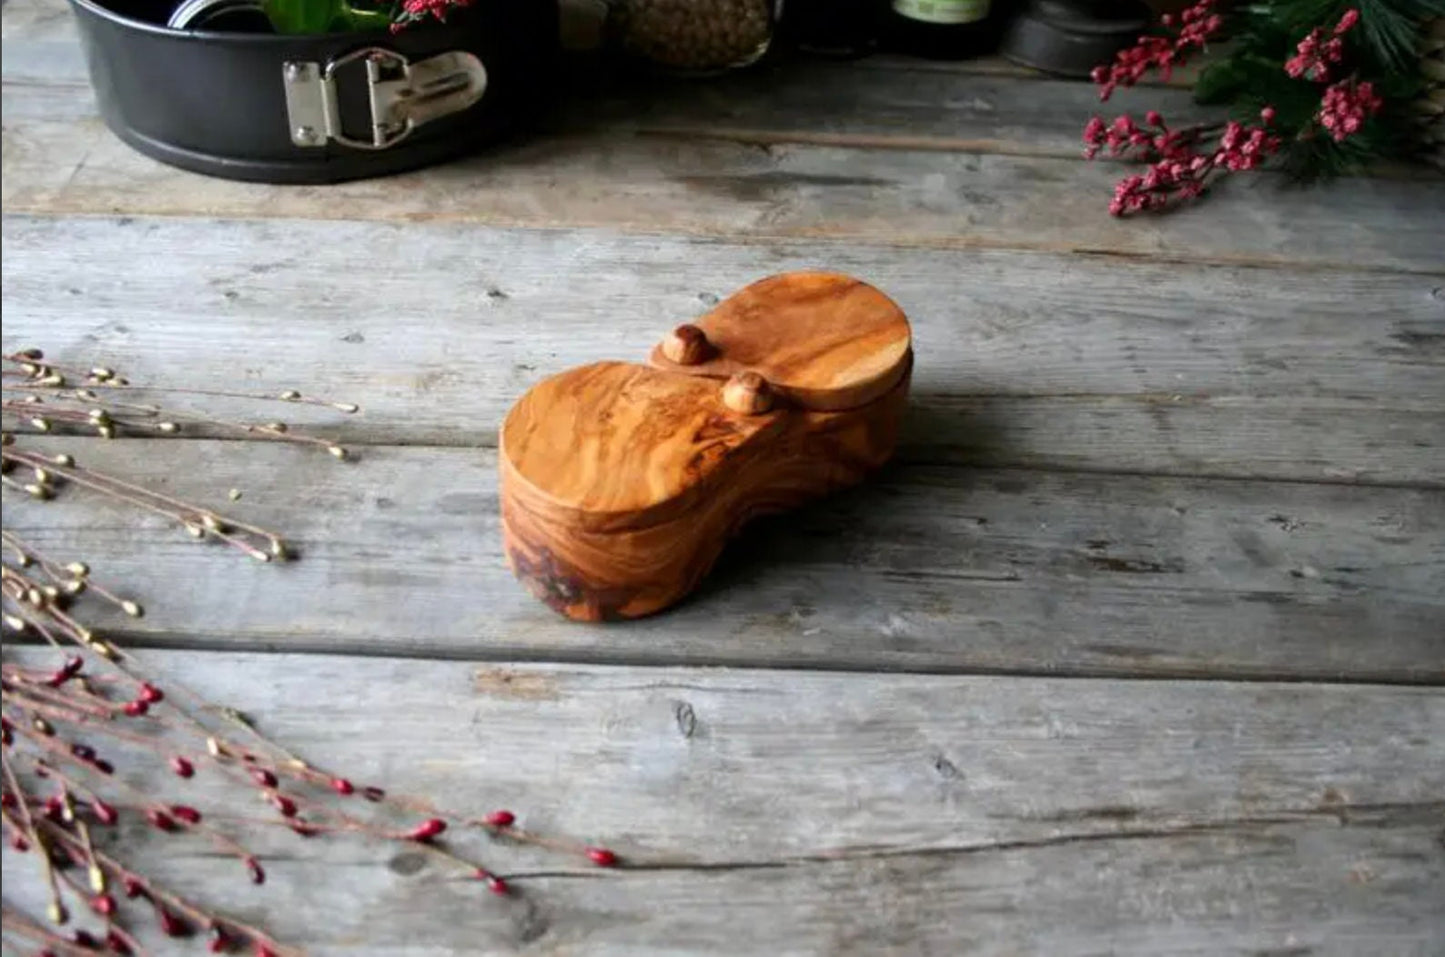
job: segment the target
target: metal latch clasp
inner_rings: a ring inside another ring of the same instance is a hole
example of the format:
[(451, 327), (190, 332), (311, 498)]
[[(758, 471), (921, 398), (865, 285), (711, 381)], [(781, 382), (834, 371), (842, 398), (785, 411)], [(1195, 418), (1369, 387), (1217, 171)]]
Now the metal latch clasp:
[[(413, 63), (400, 53), (381, 47), (361, 48), (329, 61), (324, 67), (313, 61), (287, 61), (283, 67), (285, 94), (291, 140), (298, 147), (323, 147), (329, 139), (357, 149), (384, 150), (406, 139), (418, 125), (468, 108), (480, 100), (487, 87), (487, 73), (480, 59), (467, 51), (450, 51)], [(360, 59), (365, 62), (370, 109), (371, 137), (369, 141), (347, 135), (342, 126), (337, 90), (337, 70)]]

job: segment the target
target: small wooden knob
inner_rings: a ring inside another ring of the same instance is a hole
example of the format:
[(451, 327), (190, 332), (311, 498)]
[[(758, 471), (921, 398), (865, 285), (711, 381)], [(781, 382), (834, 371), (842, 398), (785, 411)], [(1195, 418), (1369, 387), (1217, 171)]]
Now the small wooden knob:
[(723, 401), (733, 411), (747, 415), (760, 414), (770, 410), (774, 403), (774, 395), (766, 379), (761, 375), (752, 371), (744, 371), (733, 375), (723, 387)]
[(711, 355), (712, 348), (703, 330), (696, 325), (684, 324), (677, 327), (662, 344), (662, 352), (667, 359), (679, 365), (696, 365), (704, 361)]

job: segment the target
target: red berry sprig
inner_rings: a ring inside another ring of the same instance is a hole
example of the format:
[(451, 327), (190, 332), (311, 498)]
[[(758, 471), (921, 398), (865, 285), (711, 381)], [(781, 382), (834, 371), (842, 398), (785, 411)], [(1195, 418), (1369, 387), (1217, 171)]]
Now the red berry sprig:
[(1341, 142), (1358, 132), (1369, 117), (1379, 112), (1383, 105), (1383, 99), (1374, 92), (1373, 84), (1367, 81), (1358, 82), (1352, 78), (1331, 85), (1324, 93), (1316, 119), (1336, 142)]
[(1158, 70), (1162, 79), (1168, 80), (1174, 67), (1182, 65), (1191, 53), (1202, 48), (1222, 27), (1224, 18), (1215, 11), (1216, 0), (1199, 0), (1176, 16), (1166, 14), (1161, 19), (1165, 34), (1140, 36), (1135, 45), (1119, 52), (1113, 63), (1095, 68), (1089, 76), (1100, 87), (1100, 99), (1106, 101), (1119, 86), (1131, 87), (1153, 70)]
[[(1260, 111), (1260, 125), (1246, 125), (1235, 121), (1171, 131), (1157, 111), (1148, 111), (1142, 127), (1126, 114), (1107, 124), (1099, 115), (1090, 119), (1083, 130), (1084, 156), (1092, 160), (1104, 149), (1112, 156), (1149, 164), (1145, 172), (1128, 175), (1117, 183), (1108, 210), (1117, 216), (1169, 208), (1202, 195), (1211, 180), (1223, 174), (1255, 170), (1285, 147), (1285, 139), (1275, 127), (1276, 109), (1268, 105)], [(1107, 99), (1118, 86), (1134, 84), (1151, 69), (1159, 69), (1165, 77), (1184, 52), (1201, 46), (1222, 27), (1222, 17), (1212, 12), (1214, 0), (1202, 0), (1180, 14), (1178, 32), (1171, 37), (1143, 37), (1136, 46), (1119, 54), (1112, 66), (1096, 68), (1092, 76), (1100, 86), (1102, 99)], [(1304, 140), (1322, 130), (1338, 143), (1359, 132), (1368, 119), (1384, 107), (1372, 84), (1352, 76), (1327, 86), (1311, 122), (1295, 134)], [(1360, 22), (1360, 11), (1349, 8), (1331, 28), (1316, 27), (1297, 44), (1296, 53), (1282, 67), (1289, 77), (1325, 84), (1345, 56), (1345, 36)], [(1165, 16), (1165, 28), (1172, 28), (1176, 22)]]
[(1296, 55), (1285, 62), (1284, 69), (1287, 75), (1293, 78), (1303, 78), (1316, 82), (1328, 82), (1331, 66), (1340, 62), (1344, 55), (1344, 37), (1359, 21), (1359, 10), (1348, 9), (1327, 36), (1323, 27), (1313, 29), (1296, 47)]

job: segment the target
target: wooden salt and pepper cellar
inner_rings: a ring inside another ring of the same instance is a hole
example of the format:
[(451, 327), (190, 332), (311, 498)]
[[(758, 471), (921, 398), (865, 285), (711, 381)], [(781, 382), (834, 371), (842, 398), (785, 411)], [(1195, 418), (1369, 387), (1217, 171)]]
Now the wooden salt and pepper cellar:
[(648, 365), (606, 361), (566, 371), (534, 386), (509, 411), (500, 434), (500, 495), (504, 546), (511, 569), (540, 599), (569, 618), (592, 621), (641, 617), (674, 604), (699, 583), (732, 535), (753, 516), (781, 511), (857, 482), (892, 456), (907, 395), (912, 362), (910, 328), (901, 309), (874, 287), (846, 275), (798, 271), (761, 280), (732, 295), (693, 323), (681, 326), (652, 350)]

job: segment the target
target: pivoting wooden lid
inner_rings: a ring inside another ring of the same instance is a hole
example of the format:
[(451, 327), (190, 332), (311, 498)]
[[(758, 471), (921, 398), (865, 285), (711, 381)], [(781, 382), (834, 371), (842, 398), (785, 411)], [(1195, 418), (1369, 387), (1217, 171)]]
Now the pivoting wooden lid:
[(699, 496), (709, 494), (711, 482), (722, 464), (753, 438), (781, 425), (781, 413), (739, 414), (726, 406), (718, 383), (709, 379), (675, 375), (637, 364), (605, 362), (574, 369), (546, 379), (529, 390), (510, 410), (501, 429), (499, 451), (506, 493), (530, 510), (591, 529), (640, 527), (682, 514)]
[(666, 340), (654, 348), (649, 359), (657, 368), (689, 375), (725, 379), (744, 371), (758, 372), (779, 395), (802, 408), (829, 411), (857, 408), (886, 394), (904, 376), (911, 347), (911, 330), (902, 309), (878, 289), (851, 276), (825, 272), (792, 272), (760, 280), (742, 289), (690, 324), (705, 336), (705, 343), (683, 342), (697, 335), (686, 327), (679, 329), (670, 348)]

